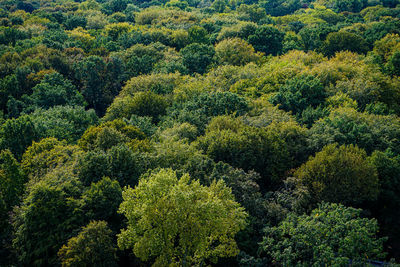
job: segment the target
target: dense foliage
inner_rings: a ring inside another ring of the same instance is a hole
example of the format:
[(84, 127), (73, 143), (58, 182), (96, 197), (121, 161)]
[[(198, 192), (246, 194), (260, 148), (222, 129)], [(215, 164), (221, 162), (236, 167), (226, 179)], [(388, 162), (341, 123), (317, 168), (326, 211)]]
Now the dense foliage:
[(400, 0), (151, 0), (0, 0), (0, 266), (313, 266), (366, 266), (369, 261), (400, 262), (400, 44)]

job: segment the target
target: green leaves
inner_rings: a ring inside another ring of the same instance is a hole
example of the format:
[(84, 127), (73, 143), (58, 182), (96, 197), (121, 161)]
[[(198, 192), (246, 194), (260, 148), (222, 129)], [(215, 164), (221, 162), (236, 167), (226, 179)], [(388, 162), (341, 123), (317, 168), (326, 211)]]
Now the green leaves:
[(283, 173), (288, 168), (288, 151), (284, 141), (281, 139), (275, 131), (270, 131), (266, 128), (260, 128), (248, 126), (238, 119), (227, 116), (220, 116), (213, 119), (208, 126), (205, 135), (198, 138), (196, 146), (217, 162), (222, 161), (231, 164), (232, 166), (246, 170), (254, 170), (260, 173), (263, 178), (261, 187), (265, 190), (269, 185), (278, 183)]
[(190, 181), (189, 175), (185, 174), (178, 180), (176, 173), (169, 169), (162, 169), (142, 178), (138, 185), (135, 189), (129, 188), (123, 192), (123, 202), (120, 207), (120, 211), (128, 218), (128, 227), (122, 231), (118, 238), (118, 243), (121, 248), (132, 248), (136, 256), (146, 261), (152, 257), (156, 257), (155, 265), (179, 264), (185, 266), (202, 263), (206, 259), (215, 260), (219, 257), (235, 256), (238, 252), (234, 238), (235, 234), (245, 226), (246, 213), (234, 199), (230, 189), (221, 181), (212, 183), (209, 187), (203, 186), (197, 181)]
[(266, 234), (261, 245), (264, 251), (272, 257), (274, 262), (279, 263), (285, 266), (319, 266), (348, 265), (350, 260), (355, 264), (363, 264), (370, 259), (380, 259), (384, 257), (383, 248), (383, 243), (386, 238), (377, 238), (378, 226), (376, 219), (360, 218), (361, 209), (348, 208), (339, 204), (334, 204), (322, 203), (318, 208), (313, 210), (310, 215), (302, 215), (290, 214), (278, 227), (268, 227), (264, 230)]
[(62, 247), (59, 251), (58, 254), (61, 260), (62, 266), (83, 266), (87, 267), (91, 266), (108, 267), (112, 267), (117, 266), (115, 253), (116, 249), (114, 248), (111, 234), (111, 230), (108, 229), (106, 221), (92, 221), (87, 226), (83, 227), (80, 233), (75, 237), (70, 238), (67, 244)]
[(337, 147), (336, 143), (324, 147), (321, 152), (316, 153), (315, 157), (310, 157), (309, 161), (302, 165), (295, 173), (295, 174), (308, 189), (317, 202), (324, 201), (340, 203), (347, 205), (360, 205), (363, 201), (367, 201), (375, 200), (379, 192), (379, 185), (376, 167), (367, 160), (365, 151), (353, 145)]

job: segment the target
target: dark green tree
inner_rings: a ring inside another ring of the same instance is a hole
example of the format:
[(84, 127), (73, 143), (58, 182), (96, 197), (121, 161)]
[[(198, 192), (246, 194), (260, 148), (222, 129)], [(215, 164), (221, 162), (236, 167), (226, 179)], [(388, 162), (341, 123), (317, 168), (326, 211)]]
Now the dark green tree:
[(324, 203), (312, 211), (310, 215), (302, 215), (290, 214), (282, 223), (275, 227), (266, 227), (264, 240), (261, 245), (262, 249), (271, 257), (272, 263), (287, 266), (323, 266), (330, 265), (347, 266), (350, 260), (355, 265), (365, 265), (367, 261), (372, 259), (377, 260), (384, 258), (383, 245), (385, 238), (378, 238), (378, 222), (374, 219), (361, 218), (361, 209), (348, 208), (340, 204), (330, 204)]
[(282, 49), (283, 45), (282, 43), (284, 38), (284, 33), (274, 27), (270, 26), (261, 26), (256, 29), (254, 34), (249, 36), (248, 39), (249, 43), (252, 44), (256, 51), (264, 52), (266, 55), (276, 55), (280, 53)]
[(0, 126), (0, 149), (8, 149), (14, 154), (17, 159), (21, 159), (22, 155), (27, 147), (31, 145), (33, 141), (38, 140), (40, 136), (40, 132), (39, 132), (29, 116), (24, 115), (16, 119), (9, 119), (5, 121), (3, 125)]
[(391, 57), (389, 58), (387, 63), (385, 67), (386, 67), (387, 72), (391, 74), (392, 75), (400, 76), (400, 51), (395, 51)]
[(31, 111), (37, 108), (42, 108), (47, 109), (54, 106), (60, 105), (81, 106), (85, 106), (86, 104), (83, 97), (75, 88), (70, 81), (63, 78), (63, 76), (58, 73), (54, 72), (54, 73), (46, 75), (42, 81), (32, 89), (33, 93), (29, 96), (26, 96), (24, 99), (26, 106), (25, 111)]
[(19, 201), (24, 191), (26, 178), (19, 164), (9, 150), (4, 150), (0, 152), (0, 243), (2, 244), (0, 247), (0, 265), (7, 265), (11, 262), (7, 262), (11, 255), (10, 245), (11, 235), (10, 215), (14, 206), (19, 204)]
[(105, 177), (96, 183), (92, 183), (89, 189), (85, 191), (82, 195), (83, 204), (82, 208), (85, 213), (85, 216), (91, 220), (103, 220), (107, 222), (112, 230), (116, 232), (120, 229), (121, 225), (122, 218), (117, 212), (118, 208), (122, 201), (122, 190), (118, 182), (107, 177)]
[(75, 65), (75, 73), (76, 77), (82, 84), (82, 94), (84, 97), (90, 108), (94, 108), (97, 114), (102, 115), (104, 114), (107, 107), (112, 101), (112, 100), (118, 93), (121, 88), (121, 84), (123, 71), (121, 66), (122, 62), (116, 58), (112, 58), (107, 62), (98, 56), (90, 56)]
[(319, 79), (310, 75), (301, 75), (287, 81), (284, 85), (280, 87), (276, 95), (273, 96), (270, 101), (274, 104), (277, 105), (282, 109), (286, 111), (290, 111), (296, 116), (300, 117), (301, 113), (305, 110), (310, 106), (314, 108), (318, 107), (321, 103), (323, 103), (327, 94), (324, 88)]
[(59, 261), (56, 254), (63, 244), (76, 233), (83, 221), (84, 215), (81, 211), (77, 193), (80, 191), (79, 187), (71, 177), (74, 177), (67, 170), (50, 174), (45, 181), (38, 182), (29, 190), (21, 206), (16, 212), (13, 225), (14, 227), (14, 234), (13, 245), (16, 252), (18, 261), (20, 265), (40, 266), (59, 265)]
[(262, 128), (250, 127), (243, 124), (240, 120), (227, 116), (215, 117), (210, 123), (207, 128), (204, 136), (198, 138), (197, 143), (197, 147), (217, 162), (222, 161), (235, 167), (244, 169), (245, 171), (254, 170), (260, 173), (263, 179), (259, 182), (263, 191), (269, 186), (278, 184), (284, 172), (287, 170), (290, 163), (288, 159), (289, 155), (284, 141), (280, 138), (275, 131), (268, 131), (268, 129)]
[(359, 35), (350, 32), (344, 31), (329, 33), (321, 48), (322, 52), (327, 56), (334, 56), (336, 52), (343, 51), (347, 51), (356, 52), (361, 54), (365, 54), (369, 49), (367, 42)]
[(210, 45), (196, 43), (192, 43), (181, 50), (180, 53), (183, 59), (183, 63), (190, 73), (194, 73), (194, 72), (202, 74), (206, 71), (211, 62), (214, 55), (214, 51), (213, 47), (209, 46)]

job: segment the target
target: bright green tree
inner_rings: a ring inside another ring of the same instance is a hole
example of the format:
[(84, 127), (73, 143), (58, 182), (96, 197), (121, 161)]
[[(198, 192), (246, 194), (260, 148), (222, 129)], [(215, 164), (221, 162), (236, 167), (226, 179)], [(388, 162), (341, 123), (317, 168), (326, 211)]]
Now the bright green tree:
[(246, 213), (234, 199), (230, 189), (221, 181), (213, 182), (209, 187), (200, 185), (196, 180), (190, 181), (189, 174), (184, 174), (179, 180), (175, 172), (170, 169), (162, 169), (158, 172), (152, 173), (147, 177), (143, 177), (135, 189), (129, 188), (123, 192), (123, 202), (120, 207), (120, 211), (128, 218), (128, 227), (122, 231), (118, 238), (120, 248), (132, 248), (136, 256), (145, 261), (156, 258), (153, 266), (192, 266), (196, 264), (202, 264), (207, 259), (215, 261), (220, 257), (227, 257), (236, 255), (238, 251), (234, 237), (237, 232), (245, 226)]

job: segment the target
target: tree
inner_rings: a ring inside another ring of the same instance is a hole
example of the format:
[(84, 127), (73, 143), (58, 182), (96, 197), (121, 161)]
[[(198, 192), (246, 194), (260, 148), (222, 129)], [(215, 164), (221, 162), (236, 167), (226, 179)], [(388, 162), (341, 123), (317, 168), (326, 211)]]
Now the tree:
[(338, 32), (328, 33), (326, 40), (325, 40), (321, 49), (325, 56), (334, 56), (336, 52), (345, 51), (345, 50), (362, 54), (365, 54), (369, 49), (367, 42), (359, 35), (350, 32), (344, 31), (340, 31)]
[(22, 116), (16, 119), (10, 119), (6, 120), (4, 124), (0, 126), (0, 149), (8, 149), (14, 154), (17, 159), (20, 159), (23, 153), (27, 147), (31, 145), (33, 141), (37, 140), (39, 138), (40, 134), (33, 123), (29, 116)]
[(241, 4), (237, 9), (237, 11), (240, 15), (242, 19), (251, 21), (257, 23), (258, 23), (266, 17), (266, 12), (264, 8), (262, 8), (255, 4), (251, 5)]
[(153, 44), (146, 46), (141, 44), (137, 44), (125, 50), (126, 51), (116, 53), (115, 55), (121, 56), (125, 64), (125, 72), (128, 77), (132, 77), (136, 76), (150, 73), (153, 69), (154, 65), (159, 61), (164, 58), (163, 51), (166, 47), (158, 43), (157, 44)]
[(313, 157), (312, 157), (295, 172), (295, 176), (299, 178), (302, 183), (308, 188), (315, 201), (319, 202), (324, 201), (340, 203), (347, 205), (359, 205), (364, 201), (377, 199), (379, 191), (379, 185), (376, 167), (367, 160), (366, 152), (356, 146), (351, 145), (347, 146), (343, 145), (338, 148), (336, 144), (332, 144), (325, 147)]
[(2, 244), (0, 247), (0, 265), (6, 265), (6, 261), (9, 257), (10, 253), (9, 248), (7, 243), (11, 238), (10, 212), (11, 212), (14, 206), (19, 204), (20, 197), (22, 196), (25, 187), (26, 177), (22, 170), (20, 165), (9, 150), (4, 150), (0, 152), (0, 243)]
[(299, 32), (299, 34), (301, 37), (302, 42), (306, 51), (313, 50), (320, 48), (323, 44), (323, 40), (327, 39), (326, 38), (326, 35), (331, 32), (334, 31), (332, 28), (325, 24), (318, 24), (316, 25), (308, 25), (302, 28)]
[(388, 235), (388, 247), (390, 252), (395, 256), (399, 255), (399, 245), (397, 241), (400, 236), (400, 229), (396, 225), (400, 218), (400, 157), (396, 155), (389, 150), (385, 152), (378, 151), (374, 151), (370, 158), (371, 162), (376, 166), (378, 173), (379, 181), (381, 189), (377, 200), (370, 205), (373, 217), (377, 218), (380, 224), (380, 227), (383, 235)]
[(87, 21), (85, 17), (72, 15), (67, 18), (65, 22), (65, 26), (67, 30), (71, 30), (78, 27), (86, 27)]
[(198, 138), (195, 145), (215, 161), (222, 161), (231, 165), (237, 168), (241, 168), (246, 171), (253, 170), (261, 174), (263, 179), (259, 182), (262, 190), (266, 190), (269, 186), (279, 184), (284, 172), (289, 169), (290, 164), (288, 152), (285, 142), (281, 139), (276, 131), (270, 131), (266, 128), (249, 127), (239, 120), (228, 116), (220, 116), (212, 119), (207, 128), (205, 135)]
[(194, 125), (202, 132), (203, 132), (208, 123), (211, 118), (217, 116), (234, 114), (238, 116), (245, 114), (250, 109), (248, 101), (244, 98), (234, 93), (228, 92), (212, 92), (210, 93), (203, 93), (196, 95), (190, 100), (182, 104), (169, 109), (170, 117), (175, 121), (188, 122)]
[(33, 142), (31, 146), (27, 148), (25, 152), (22, 157), (22, 162), (21, 160), (22, 167), (26, 175), (28, 175), (30, 182), (36, 182), (40, 180), (49, 172), (56, 168), (66, 164), (73, 160), (78, 154), (82, 152), (78, 146), (74, 145), (67, 145), (67, 142), (65, 140), (59, 141), (55, 138), (45, 138), (38, 142)]
[(220, 42), (215, 46), (215, 59), (219, 64), (242, 65), (246, 65), (247, 63), (259, 61), (261, 57), (259, 53), (255, 53), (253, 46), (249, 44), (245, 41), (239, 38), (234, 38), (232, 39), (227, 39)]
[(288, 215), (286, 219), (276, 227), (267, 227), (265, 231), (265, 236), (261, 246), (264, 251), (271, 257), (273, 263), (285, 266), (347, 266), (351, 260), (352, 264), (364, 266), (368, 260), (376, 260), (384, 258), (383, 245), (385, 238), (378, 238), (378, 222), (374, 219), (360, 218), (362, 210), (360, 209), (348, 208), (340, 204), (330, 204), (324, 203), (312, 211), (310, 215), (297, 215), (293, 213)]
[(81, 106), (85, 106), (86, 104), (82, 95), (77, 91), (69, 80), (64, 79), (62, 75), (58, 73), (54, 72), (53, 73), (45, 75), (43, 80), (31, 90), (34, 92), (29, 96), (25, 96), (24, 100), (27, 106), (26, 109), (28, 111), (32, 111), (37, 108), (42, 108), (47, 109), (54, 106), (60, 105)]
[(270, 99), (273, 104), (280, 104), (280, 108), (284, 109), (286, 111), (291, 111), (295, 114), (299, 114), (309, 106), (316, 107), (322, 103), (327, 95), (322, 84), (319, 79), (311, 75), (301, 75), (289, 80), (284, 85), (280, 87), (278, 92), (275, 96)]
[(100, 124), (99, 126), (93, 126), (88, 128), (84, 133), (78, 143), (85, 151), (89, 150), (98, 149), (106, 150), (116, 145), (123, 143), (128, 143), (134, 139), (138, 139), (140, 140), (145, 138), (144, 133), (139, 130), (139, 128), (129, 125), (125, 122), (121, 120), (115, 120)]
[(352, 12), (359, 12), (367, 5), (367, 1), (363, 0), (326, 0), (321, 2), (327, 7), (333, 10), (338, 13), (345, 11)]
[(138, 185), (134, 189), (128, 188), (123, 193), (123, 202), (120, 207), (120, 211), (128, 218), (128, 228), (122, 230), (118, 237), (118, 244), (120, 248), (133, 248), (134, 254), (146, 262), (155, 256), (154, 266), (163, 266), (171, 264), (185, 266), (190, 266), (194, 264), (201, 264), (208, 259), (215, 261), (220, 257), (235, 256), (238, 252), (234, 238), (237, 232), (245, 226), (246, 213), (234, 199), (230, 190), (222, 181), (214, 182), (208, 187), (200, 185), (196, 180), (190, 181), (189, 174), (184, 174), (179, 180), (175, 172), (170, 169), (162, 169), (142, 178)]
[(396, 116), (377, 115), (357, 112), (356, 110), (349, 108), (341, 108), (331, 111), (330, 115), (319, 120), (314, 123), (310, 130), (310, 135), (309, 142), (310, 146), (315, 152), (321, 150), (323, 146), (333, 143), (344, 144), (355, 144), (366, 151), (369, 154), (376, 150), (384, 151), (389, 148), (395, 153), (399, 153), (400, 151), (398, 140), (400, 121)]
[(388, 19), (373, 23), (367, 28), (363, 35), (366, 41), (372, 46), (374, 42), (381, 39), (388, 34), (393, 33), (400, 34), (400, 21), (397, 19), (392, 18), (388, 17)]
[(395, 51), (392, 56), (390, 56), (386, 65), (386, 68), (389, 74), (390, 73), (392, 75), (400, 76), (400, 53), (399, 51)]
[(273, 16), (282, 16), (290, 14), (298, 9), (302, 8), (301, 1), (297, 0), (277, 0), (279, 1), (273, 0), (264, 0), (266, 1), (261, 1), (260, 4), (263, 8), (264, 7), (268, 14), (272, 15)]
[(104, 29), (107, 35), (108, 36), (115, 40), (120, 36), (125, 33), (127, 33), (133, 30), (134, 27), (128, 23), (127, 22), (123, 22), (121, 23), (113, 23), (106, 25), (105, 29)]
[(6, 27), (0, 35), (0, 43), (3, 44), (10, 45), (8, 44), (15, 46), (16, 42), (19, 40), (25, 39), (29, 37), (29, 35), (24, 31), (19, 30), (18, 28), (10, 27)]
[(188, 34), (189, 42), (192, 43), (208, 43), (208, 35), (207, 30), (200, 26), (195, 25), (188, 29)]
[(69, 239), (67, 244), (62, 247), (58, 252), (58, 255), (61, 261), (62, 266), (68, 267), (73, 266), (89, 267), (90, 266), (109, 267), (117, 266), (116, 259), (116, 249), (114, 246), (111, 234), (111, 230), (107, 228), (107, 223), (103, 221), (92, 221), (80, 231), (78, 235)]
[[(26, 177), (20, 166), (20, 165), (9, 150), (4, 150), (0, 152), (0, 193), (1, 201), (4, 201), (6, 209), (6, 211), (10, 211), (14, 205), (18, 204), (19, 197), (21, 196), (24, 190), (24, 184), (26, 181)], [(1, 214), (0, 218), (2, 219), (4, 214)]]
[(32, 186), (27, 193), (20, 208), (18, 208), (13, 221), (14, 233), (13, 246), (17, 253), (17, 257), (19, 264), (33, 266), (56, 265), (58, 264), (57, 252), (66, 241), (74, 235), (74, 231), (79, 228), (84, 219), (84, 215), (81, 211), (77, 193), (81, 191), (79, 184), (73, 174), (65, 169), (59, 169), (46, 177), (41, 181)]
[(122, 67), (122, 62), (116, 58), (110, 58), (107, 62), (100, 57), (96, 56), (89, 56), (75, 65), (75, 77), (82, 82), (82, 93), (90, 108), (94, 108), (98, 115), (103, 115), (107, 107), (112, 101), (112, 100), (118, 93), (121, 88), (122, 74), (123, 74)]
[(271, 55), (269, 54), (276, 55), (281, 52), (283, 46), (283, 42), (285, 34), (274, 27), (265, 25), (257, 28), (254, 34), (248, 37), (248, 41), (255, 49), (257, 51), (265, 53), (267, 55)]
[(82, 208), (90, 220), (102, 220), (107, 221), (113, 231), (119, 230), (121, 226), (121, 216), (117, 212), (118, 208), (122, 201), (122, 190), (118, 182), (107, 177), (105, 177), (96, 183), (92, 183), (89, 189), (85, 191), (82, 195), (83, 204)]
[(214, 55), (214, 51), (213, 47), (203, 44), (193, 43), (183, 48), (180, 52), (183, 60), (183, 63), (190, 73), (196, 72), (202, 74), (204, 73), (211, 62)]
[(110, 120), (124, 118), (129, 119), (133, 115), (143, 116), (147, 116), (151, 117), (153, 122), (158, 122), (161, 116), (165, 114), (168, 103), (166, 97), (154, 93), (150, 91), (145, 92), (138, 92), (133, 95), (135, 96), (117, 97), (108, 109), (106, 115), (104, 116), (105, 120)]
[(41, 138), (46, 137), (54, 137), (60, 140), (66, 139), (69, 142), (76, 142), (82, 135), (88, 127), (97, 123), (99, 119), (93, 109), (87, 110), (81, 106), (74, 107), (70, 106), (56, 106), (46, 110), (44, 109), (37, 109), (29, 115), (30, 120), (32, 121), (40, 135)]

